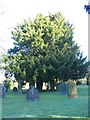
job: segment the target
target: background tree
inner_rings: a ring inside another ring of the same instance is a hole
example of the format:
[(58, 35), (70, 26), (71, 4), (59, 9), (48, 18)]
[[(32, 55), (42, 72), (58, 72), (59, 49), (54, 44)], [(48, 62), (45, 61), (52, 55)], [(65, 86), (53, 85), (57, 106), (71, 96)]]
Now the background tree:
[(90, 2), (89, 0), (88, 5), (84, 5), (84, 9), (86, 10), (86, 13), (87, 11), (89, 15), (90, 13)]
[(89, 15), (90, 13), (90, 5), (84, 5), (84, 10), (85, 8), (86, 12), (88, 12)]

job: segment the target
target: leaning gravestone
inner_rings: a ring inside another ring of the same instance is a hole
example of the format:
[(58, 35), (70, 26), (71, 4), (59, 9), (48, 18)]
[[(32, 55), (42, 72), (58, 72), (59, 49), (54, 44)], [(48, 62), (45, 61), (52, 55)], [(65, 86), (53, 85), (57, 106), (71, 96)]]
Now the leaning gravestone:
[(29, 88), (26, 93), (26, 100), (28, 101), (32, 101), (39, 100), (39, 93), (37, 89), (33, 86)]
[(71, 81), (70, 80), (67, 84), (67, 95), (70, 99), (71, 98), (77, 97), (77, 86), (75, 82)]
[(61, 82), (60, 85), (60, 94), (62, 95), (66, 95), (67, 93), (67, 84), (65, 82)]
[(6, 93), (6, 87), (2, 84), (0, 84), (0, 97), (1, 99), (5, 97)]

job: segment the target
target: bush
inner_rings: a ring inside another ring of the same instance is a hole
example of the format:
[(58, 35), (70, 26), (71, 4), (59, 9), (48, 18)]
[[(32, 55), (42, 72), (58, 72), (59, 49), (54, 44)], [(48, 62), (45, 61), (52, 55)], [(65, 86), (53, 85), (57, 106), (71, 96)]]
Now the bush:
[(81, 85), (82, 83), (82, 82), (78, 80), (76, 83), (77, 85)]
[(11, 81), (13, 80), (9, 79), (5, 79), (3, 83), (7, 90), (10, 89)]

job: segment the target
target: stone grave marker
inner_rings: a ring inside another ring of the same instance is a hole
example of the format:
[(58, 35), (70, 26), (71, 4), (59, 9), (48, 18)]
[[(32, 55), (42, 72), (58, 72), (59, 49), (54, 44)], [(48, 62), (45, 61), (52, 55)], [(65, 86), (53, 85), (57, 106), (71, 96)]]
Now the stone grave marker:
[(77, 86), (75, 82), (71, 81), (70, 80), (67, 84), (67, 95), (70, 99), (71, 98), (77, 97)]
[(1, 99), (5, 97), (6, 93), (6, 87), (2, 84), (0, 84), (0, 97)]
[(63, 82), (61, 82), (60, 85), (60, 94), (62, 95), (66, 95), (67, 93), (67, 83)]
[(28, 101), (32, 101), (39, 100), (39, 91), (36, 89), (38, 88), (36, 88), (33, 86), (29, 88), (26, 93), (26, 100)]
[(60, 83), (57, 83), (56, 86), (56, 91), (60, 92)]
[(18, 91), (17, 87), (14, 87), (13, 90), (13, 92), (17, 92)]

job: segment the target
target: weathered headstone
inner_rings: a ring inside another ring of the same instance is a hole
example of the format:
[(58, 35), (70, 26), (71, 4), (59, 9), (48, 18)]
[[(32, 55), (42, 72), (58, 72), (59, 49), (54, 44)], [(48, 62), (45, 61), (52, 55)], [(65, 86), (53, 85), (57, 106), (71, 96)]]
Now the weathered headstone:
[(37, 89), (38, 88), (36, 88), (33, 86), (29, 88), (26, 93), (26, 100), (31, 101), (39, 100), (39, 93)]
[(70, 80), (67, 84), (67, 95), (70, 99), (71, 98), (77, 97), (77, 86), (75, 82), (71, 81)]
[(57, 83), (56, 86), (56, 91), (60, 92), (60, 83)]
[(17, 92), (18, 91), (17, 87), (14, 87), (13, 90), (13, 92)]
[(5, 97), (6, 93), (6, 87), (2, 84), (0, 84), (0, 97), (1, 99)]
[(66, 95), (67, 93), (67, 83), (63, 82), (61, 82), (60, 85), (60, 94), (62, 95)]

